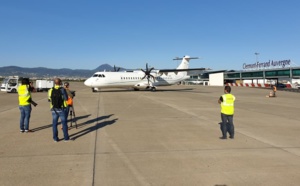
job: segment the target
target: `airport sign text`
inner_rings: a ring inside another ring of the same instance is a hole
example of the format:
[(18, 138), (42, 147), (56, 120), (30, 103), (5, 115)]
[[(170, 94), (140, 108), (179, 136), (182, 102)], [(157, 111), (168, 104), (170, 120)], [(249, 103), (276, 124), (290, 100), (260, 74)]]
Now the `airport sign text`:
[(266, 68), (270, 68), (274, 67), (272, 68), (280, 67), (285, 68), (286, 66), (290, 66), (291, 62), (291, 60), (286, 60), (276, 61), (270, 60), (267, 62), (257, 62), (252, 64), (248, 64), (244, 63), (243, 65), (243, 69), (257, 69)]

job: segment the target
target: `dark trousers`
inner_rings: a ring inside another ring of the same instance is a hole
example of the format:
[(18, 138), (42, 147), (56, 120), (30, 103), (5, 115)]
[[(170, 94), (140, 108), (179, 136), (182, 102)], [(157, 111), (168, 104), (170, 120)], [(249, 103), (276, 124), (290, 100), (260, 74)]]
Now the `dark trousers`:
[(233, 115), (228, 115), (221, 113), (221, 118), (222, 122), (220, 128), (222, 132), (223, 137), (227, 137), (227, 132), (229, 133), (230, 137), (234, 138), (234, 130), (233, 119)]

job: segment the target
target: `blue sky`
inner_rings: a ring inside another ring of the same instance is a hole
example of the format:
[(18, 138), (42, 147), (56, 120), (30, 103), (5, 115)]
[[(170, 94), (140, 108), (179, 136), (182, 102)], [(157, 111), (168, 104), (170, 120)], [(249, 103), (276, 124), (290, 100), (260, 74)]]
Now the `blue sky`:
[[(254, 63), (257, 57), (260, 62), (265, 62), (269, 60), (280, 60), (291, 59), (294, 66), (300, 66), (300, 1), (296, 0), (174, 0), (112, 0), (108, 1), (44, 0), (0, 0), (0, 66), (43, 67), (53, 68), (94, 69), (104, 63), (130, 68), (144, 68), (146, 63), (158, 69), (167, 68), (175, 68), (178, 62), (171, 59), (188, 55), (202, 58), (191, 61), (190, 68), (207, 67), (215, 70), (226, 69), (242, 69), (243, 63)], [(253, 53), (259, 52), (258, 57)]]

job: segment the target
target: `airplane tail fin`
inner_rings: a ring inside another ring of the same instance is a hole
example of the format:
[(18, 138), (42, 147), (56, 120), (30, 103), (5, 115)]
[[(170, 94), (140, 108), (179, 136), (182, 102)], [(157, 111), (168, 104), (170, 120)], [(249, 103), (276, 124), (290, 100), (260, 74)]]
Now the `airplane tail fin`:
[(181, 58), (177, 57), (172, 60), (182, 60), (180, 64), (177, 68), (178, 69), (188, 69), (189, 67), (189, 60), (194, 59), (198, 59), (198, 57), (183, 56), (185, 57)]

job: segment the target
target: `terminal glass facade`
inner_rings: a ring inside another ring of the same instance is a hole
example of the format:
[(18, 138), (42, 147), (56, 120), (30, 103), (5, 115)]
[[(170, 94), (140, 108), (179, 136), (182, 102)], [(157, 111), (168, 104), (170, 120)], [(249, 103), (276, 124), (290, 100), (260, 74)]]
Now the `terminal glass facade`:
[(292, 71), (292, 75), (295, 76), (300, 76), (300, 69), (293, 69)]
[(290, 74), (290, 70), (289, 69), (287, 70), (281, 70), (267, 71), (266, 70), (265, 75), (266, 77), (270, 77), (279, 76), (277, 77), (288, 76), (289, 78)]
[(263, 75), (263, 71), (260, 71), (256, 72), (243, 72), (242, 74), (242, 78), (248, 78), (257, 77), (261, 77), (262, 79)]
[(225, 74), (225, 78), (230, 78), (239, 79), (240, 77), (240, 73), (227, 73), (229, 74)]

